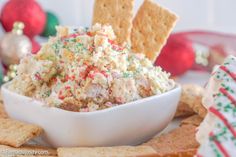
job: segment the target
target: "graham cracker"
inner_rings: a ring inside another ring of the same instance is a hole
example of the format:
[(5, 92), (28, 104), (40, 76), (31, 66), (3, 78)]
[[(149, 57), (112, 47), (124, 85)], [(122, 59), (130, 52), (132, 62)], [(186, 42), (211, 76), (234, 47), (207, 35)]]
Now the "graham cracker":
[(185, 103), (180, 101), (178, 105), (177, 110), (175, 114), (175, 118), (180, 117), (185, 117), (190, 116), (194, 114), (195, 114), (195, 113), (192, 108), (190, 108), (188, 104)]
[(40, 155), (42, 156), (37, 155), (33, 155), (27, 156), (29, 155), (25, 156), (27, 155), (18, 155), (14, 157), (58, 157), (57, 156), (53, 156), (49, 155), (49, 156), (48, 155), (44, 156)]
[(185, 125), (190, 125), (199, 126), (203, 120), (203, 118), (198, 115), (194, 115), (192, 116), (191, 116), (181, 121), (181, 122), (180, 126)]
[(118, 44), (122, 44), (125, 42), (130, 43), (130, 39), (132, 24), (133, 12), (134, 0), (95, 0), (93, 16), (93, 24), (99, 23), (105, 25), (103, 24), (107, 24), (111, 25), (115, 33), (117, 38), (116, 40)]
[(54, 156), (48, 155), (50, 156), (46, 155), (45, 156), (39, 155), (26, 155), (28, 156), (24, 155), (18, 155), (13, 157), (56, 157), (58, 156)]
[(0, 101), (0, 118), (7, 118), (8, 116), (6, 112), (5, 111), (4, 106)]
[(14, 157), (27, 156), (27, 157), (34, 156), (40, 157), (41, 156), (48, 157), (46, 156), (52, 157), (57, 155), (57, 151), (56, 150), (51, 148), (45, 147), (34, 145), (24, 145), (18, 148), (16, 148), (4, 145), (0, 145), (0, 157), (5, 156), (10, 156)]
[(137, 156), (147, 157), (152, 155), (152, 156), (156, 154), (155, 150), (152, 147), (148, 146), (118, 146), (114, 147), (96, 147), (92, 148), (87, 147), (67, 148), (58, 148), (58, 156), (61, 157), (103, 157), (135, 157), (133, 156), (139, 157)]
[(43, 130), (39, 127), (35, 125), (23, 123), (23, 122), (18, 121), (10, 119), (0, 119), (0, 144), (7, 145), (15, 147), (19, 147), (24, 144), (31, 139), (41, 134)]
[(144, 2), (140, 8), (139, 9), (133, 21), (133, 26), (131, 34), (131, 37), (132, 51), (138, 53), (142, 53), (146, 55), (150, 60), (154, 62), (159, 54), (162, 48), (165, 44), (170, 33), (175, 25), (178, 18), (175, 14), (157, 4), (150, 0), (144, 0)]
[(169, 133), (160, 135), (161, 136), (156, 137), (144, 144), (150, 146), (154, 148), (159, 156), (168, 156), (172, 157), (177, 156), (183, 156), (190, 157), (194, 156), (199, 145), (195, 138), (195, 131), (197, 127), (193, 125), (184, 125), (171, 131)]
[(184, 84), (186, 85), (182, 85), (182, 92), (181, 99), (180, 101), (184, 103), (188, 104), (189, 107), (196, 113), (201, 117), (204, 118), (207, 112), (207, 110), (202, 104), (202, 97), (204, 92), (204, 88), (198, 85), (192, 84)]

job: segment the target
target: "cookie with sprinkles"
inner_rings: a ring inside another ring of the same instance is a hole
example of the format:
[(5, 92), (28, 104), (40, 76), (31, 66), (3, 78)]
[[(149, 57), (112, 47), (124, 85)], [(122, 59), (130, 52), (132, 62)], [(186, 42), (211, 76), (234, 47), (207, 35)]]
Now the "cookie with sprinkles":
[(201, 157), (214, 157), (212, 156), (227, 157), (236, 156), (236, 57), (230, 56), (225, 59), (224, 63), (217, 68), (212, 74), (211, 78), (206, 88), (206, 92), (205, 97), (203, 100), (204, 105), (208, 107), (208, 113), (206, 117), (200, 126), (196, 136), (198, 141), (201, 145), (196, 156)]

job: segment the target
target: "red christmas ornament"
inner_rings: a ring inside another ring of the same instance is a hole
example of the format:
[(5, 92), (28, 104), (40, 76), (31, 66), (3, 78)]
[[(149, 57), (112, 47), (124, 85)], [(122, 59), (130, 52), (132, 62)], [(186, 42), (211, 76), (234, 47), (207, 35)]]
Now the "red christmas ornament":
[(31, 38), (39, 34), (43, 31), (46, 21), (46, 17), (45, 13), (38, 3), (34, 0), (10, 0), (4, 5), (2, 9), (1, 18), (2, 24), (5, 30), (8, 32), (12, 30), (14, 22), (19, 21), (23, 22), (25, 26), (24, 33), (26, 35)]
[[(45, 13), (39, 4), (34, 0), (10, 0), (3, 6), (1, 14), (1, 21), (2, 25), (6, 32), (8, 32), (12, 30), (14, 22), (18, 21), (23, 22), (25, 26), (24, 30), (24, 34), (28, 36), (31, 40), (35, 37), (33, 36), (39, 35), (44, 29), (44, 28), (46, 21), (46, 15)], [(34, 47), (35, 43), (34, 45), (33, 43), (33, 49), (38, 49)]]
[(193, 48), (192, 43), (185, 38), (181, 36), (177, 35), (171, 35), (168, 40), (167, 43), (162, 50), (160, 55), (157, 59), (155, 63), (155, 65), (161, 66), (165, 71), (170, 72), (172, 76), (175, 76), (180, 75), (184, 73), (192, 67), (195, 62), (195, 52)]

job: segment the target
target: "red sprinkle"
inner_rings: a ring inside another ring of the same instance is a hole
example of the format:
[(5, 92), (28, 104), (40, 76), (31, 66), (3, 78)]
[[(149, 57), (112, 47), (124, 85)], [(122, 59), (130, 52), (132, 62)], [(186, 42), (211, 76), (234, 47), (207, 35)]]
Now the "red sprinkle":
[(115, 99), (117, 103), (122, 103), (123, 102), (121, 97), (116, 97)]
[(228, 69), (224, 66), (220, 66), (220, 70), (221, 69), (227, 73), (230, 77), (236, 81), (236, 74), (229, 71), (229, 69)]
[(82, 107), (81, 112), (89, 112), (89, 108), (83, 108)]
[(91, 52), (95, 49), (93, 47), (89, 47), (88, 51), (89, 50)]
[(63, 99), (62, 100), (66, 98), (62, 95), (62, 91), (59, 91), (59, 97), (58, 95), (59, 99)]
[(53, 82), (57, 82), (57, 78), (55, 77), (53, 77), (52, 80)]
[(71, 78), (72, 81), (76, 80), (75, 79), (75, 75), (72, 75)]
[(232, 95), (225, 89), (223, 88), (221, 88), (219, 89), (221, 93), (225, 95), (232, 103), (236, 108), (236, 101)]
[(124, 48), (117, 45), (114, 45), (113, 43), (112, 48), (113, 50), (118, 51), (122, 51)]
[(101, 72), (107, 79), (108, 75), (105, 71), (101, 71)]
[(121, 51), (124, 50), (124, 47), (118, 46), (120, 45), (115, 44), (115, 41), (108, 39), (108, 42), (112, 45), (112, 49), (117, 51)]
[(66, 86), (65, 89), (67, 90), (72, 88), (70, 86)]
[(94, 72), (90, 73), (92, 72), (90, 72), (87, 77), (93, 79), (94, 79), (96, 73)]
[(87, 77), (89, 72), (93, 69), (94, 66), (87, 66), (87, 67), (84, 72), (82, 72), (79, 74), (81, 78), (82, 77), (83, 79), (87, 79), (85, 78)]
[(110, 95), (112, 93), (112, 89), (109, 89), (108, 93), (109, 92)]
[(94, 35), (90, 32), (87, 32), (87, 35), (91, 37)]
[(73, 34), (71, 34), (65, 37), (66, 38), (74, 38), (80, 35), (81, 34), (75, 33)]
[(211, 112), (217, 116), (218, 118), (222, 120), (222, 121), (225, 125), (230, 131), (234, 137), (235, 139), (236, 137), (236, 132), (232, 126), (224, 116), (222, 113), (221, 113), (216, 109), (212, 107), (210, 107), (209, 110)]
[(115, 42), (112, 40), (108, 39), (108, 42), (113, 45)]
[(92, 78), (90, 79), (94, 79), (95, 75), (98, 73), (100, 73), (107, 78), (108, 76), (105, 71), (99, 71), (98, 69), (94, 69), (93, 72), (90, 72), (87, 77)]
[(224, 157), (230, 157), (227, 151), (226, 149), (225, 151), (225, 149), (221, 144), (215, 137), (212, 131), (209, 135), (212, 139), (213, 137), (213, 141), (215, 144), (219, 149), (222, 153), (223, 155), (224, 153)]
[(68, 75), (66, 75), (65, 78), (66, 81), (70, 80), (70, 76)]
[(41, 75), (37, 73), (36, 72), (35, 77), (37, 80), (42, 80), (41, 76), (39, 76)]

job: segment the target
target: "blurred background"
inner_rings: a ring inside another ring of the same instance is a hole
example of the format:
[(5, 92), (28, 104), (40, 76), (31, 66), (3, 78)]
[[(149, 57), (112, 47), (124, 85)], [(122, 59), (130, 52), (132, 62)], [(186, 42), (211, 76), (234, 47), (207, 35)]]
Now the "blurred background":
[[(208, 30), (213, 30), (232, 33), (236, 33), (236, 21), (234, 17), (236, 14), (236, 0), (154, 0), (157, 2), (170, 9), (177, 13), (181, 17), (175, 30), (177, 31), (184, 30), (201, 29)], [(43, 9), (51, 11), (57, 15), (60, 20), (61, 24), (65, 25), (76, 26), (88, 26), (91, 24), (93, 5), (94, 0), (36, 0), (41, 5)], [(135, 7), (135, 12), (141, 4), (143, 0), (136, 0)], [(0, 7), (2, 7), (7, 0), (0, 0)]]
[[(162, 50), (161, 54), (154, 63), (172, 74), (172, 76), (181, 76), (187, 73), (191, 70), (208, 73), (212, 70), (213, 66), (222, 62), (225, 57), (231, 54), (236, 55), (236, 21), (234, 17), (236, 14), (236, 0), (154, 0), (170, 10), (176, 13), (180, 18), (175, 28), (166, 45)], [(55, 25), (64, 25), (76, 27), (79, 26), (91, 26), (94, 0), (0, 0), (1, 23), (0, 30), (0, 58), (3, 64), (2, 73), (0, 70), (0, 83), (2, 77), (4, 82), (11, 80), (15, 75), (16, 65), (21, 57), (29, 52), (37, 53), (42, 43), (47, 41), (49, 36), (55, 35)], [(144, 0), (135, 0), (135, 4), (134, 11), (136, 12)], [(23, 19), (24, 23), (17, 23), (16, 19)]]

